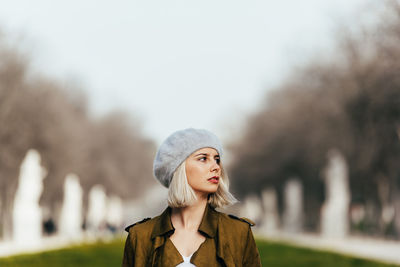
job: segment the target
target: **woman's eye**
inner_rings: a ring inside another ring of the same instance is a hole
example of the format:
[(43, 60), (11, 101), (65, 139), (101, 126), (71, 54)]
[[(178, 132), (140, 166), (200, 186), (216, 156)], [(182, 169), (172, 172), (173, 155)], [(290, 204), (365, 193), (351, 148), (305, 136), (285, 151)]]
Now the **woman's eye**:
[(198, 160), (204, 161), (208, 158), (205, 157), (202, 157)]

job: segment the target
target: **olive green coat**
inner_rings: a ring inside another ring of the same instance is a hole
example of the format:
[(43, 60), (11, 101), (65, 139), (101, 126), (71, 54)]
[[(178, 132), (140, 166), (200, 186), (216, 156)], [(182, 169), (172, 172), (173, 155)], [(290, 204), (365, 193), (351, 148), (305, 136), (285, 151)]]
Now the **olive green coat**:
[[(249, 221), (219, 212), (207, 205), (206, 209), (199, 227), (199, 232), (204, 235), (206, 239), (192, 256), (191, 263), (198, 267), (215, 267), (219, 266), (234, 267), (248, 266), (255, 267), (261, 266), (259, 254), (255, 242), (250, 226), (254, 225)], [(175, 231), (170, 218), (171, 208), (167, 207), (162, 214), (152, 219), (144, 220), (131, 226), (126, 229), (129, 233), (126, 240), (122, 266), (126, 267), (130, 266), (139, 267), (155, 266), (156, 267), (174, 267), (183, 261), (181, 256), (173, 244), (169, 237)]]

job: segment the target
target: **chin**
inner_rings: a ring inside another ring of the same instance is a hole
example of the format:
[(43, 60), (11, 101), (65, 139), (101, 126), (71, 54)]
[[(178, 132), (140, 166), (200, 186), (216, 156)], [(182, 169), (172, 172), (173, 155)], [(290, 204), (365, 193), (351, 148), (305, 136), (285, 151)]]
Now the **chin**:
[(212, 187), (197, 189), (193, 189), (196, 191), (201, 193), (202, 194), (209, 194), (216, 193), (218, 189), (218, 186), (214, 186)]
[(218, 186), (215, 186), (215, 187), (208, 189), (210, 190), (205, 190), (205, 193), (212, 194), (212, 193), (216, 193), (218, 189)]

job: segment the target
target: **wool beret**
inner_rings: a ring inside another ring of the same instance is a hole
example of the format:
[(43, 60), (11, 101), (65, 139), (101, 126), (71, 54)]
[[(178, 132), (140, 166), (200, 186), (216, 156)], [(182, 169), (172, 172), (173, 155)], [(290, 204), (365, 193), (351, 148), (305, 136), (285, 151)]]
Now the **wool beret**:
[(174, 172), (180, 164), (186, 160), (186, 158), (199, 149), (207, 147), (214, 148), (222, 158), (222, 144), (216, 135), (205, 129), (200, 129), (188, 128), (186, 129), (177, 131), (170, 135), (160, 146), (156, 154), (153, 165), (153, 173), (155, 178), (160, 181), (161, 184), (168, 188), (172, 179)]

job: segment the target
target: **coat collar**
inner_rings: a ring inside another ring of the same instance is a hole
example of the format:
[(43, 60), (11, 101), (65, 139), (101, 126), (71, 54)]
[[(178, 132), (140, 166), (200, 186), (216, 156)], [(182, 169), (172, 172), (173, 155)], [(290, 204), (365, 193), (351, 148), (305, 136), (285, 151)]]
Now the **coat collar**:
[[(199, 231), (204, 234), (211, 238), (215, 237), (217, 233), (218, 223), (218, 212), (209, 204), (207, 204), (199, 227)], [(155, 237), (164, 235), (170, 232), (175, 230), (172, 224), (171, 219), (171, 208), (167, 207), (159, 217), (157, 221), (154, 226), (151, 236), (153, 240)]]
[(152, 232), (151, 237), (153, 239), (158, 236), (161, 236), (171, 231), (173, 231), (175, 230), (173, 226), (170, 218), (171, 212), (171, 208), (169, 207), (167, 207), (159, 217), (155, 224)]
[(199, 226), (199, 231), (207, 235), (208, 237), (213, 238), (216, 236), (218, 225), (218, 217), (219, 215), (217, 211), (209, 204), (207, 204), (206, 207), (205, 211), (203, 215), (202, 220)]

